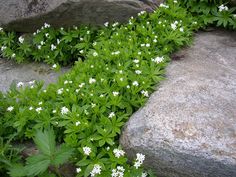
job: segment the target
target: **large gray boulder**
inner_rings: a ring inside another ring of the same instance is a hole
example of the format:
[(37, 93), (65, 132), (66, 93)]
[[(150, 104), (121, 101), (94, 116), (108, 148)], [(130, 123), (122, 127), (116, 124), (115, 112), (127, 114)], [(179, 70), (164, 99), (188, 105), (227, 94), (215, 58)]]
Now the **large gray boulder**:
[(46, 22), (56, 27), (67, 27), (75, 25), (77, 26), (82, 24), (101, 25), (108, 21), (111, 22), (125, 22), (129, 17), (134, 16), (139, 12), (143, 10), (150, 11), (156, 8), (159, 3), (164, 0), (0, 0), (0, 25), (8, 30), (12, 30), (20, 32), (32, 32), (39, 28)]
[(153, 169), (159, 176), (166, 177), (236, 177), (236, 32), (217, 31), (211, 32), (201, 32), (196, 35), (195, 41), (193, 47), (185, 49), (178, 53), (173, 58), (178, 60), (172, 61), (167, 70), (167, 79), (158, 88), (156, 92), (152, 94), (147, 104), (132, 116), (124, 128), (121, 137), (120, 142), (129, 157), (134, 157), (136, 152), (141, 152), (146, 155), (146, 166)]

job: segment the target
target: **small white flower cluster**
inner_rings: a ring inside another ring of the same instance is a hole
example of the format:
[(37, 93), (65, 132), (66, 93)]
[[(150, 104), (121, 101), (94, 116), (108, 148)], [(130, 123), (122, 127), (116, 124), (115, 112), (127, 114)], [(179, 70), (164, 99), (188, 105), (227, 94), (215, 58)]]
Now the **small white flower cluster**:
[(39, 107), (34, 110), (39, 114), (40, 112), (41, 114), (42, 108), (42, 107)]
[(74, 82), (70, 80), (71, 81), (65, 80), (64, 83), (64, 85), (71, 84)]
[(116, 21), (112, 26), (113, 28), (119, 25), (118, 21), (117, 23)]
[(24, 39), (21, 35), (18, 39), (20, 43), (23, 43), (24, 41)]
[(65, 88), (61, 88), (57, 90), (57, 94), (60, 95), (63, 93), (64, 89)]
[(228, 11), (228, 7), (222, 4), (221, 6), (220, 4), (219, 8), (218, 6), (219, 12), (225, 11)]
[(118, 149), (114, 149), (113, 152), (116, 158), (118, 158), (122, 156), (124, 156), (125, 152), (122, 150)]
[(76, 173), (80, 173), (82, 171), (81, 168), (76, 168)]
[(56, 48), (57, 47), (53, 44), (51, 44), (51, 51), (54, 51)]
[(64, 106), (64, 107), (61, 108), (61, 114), (63, 115), (68, 114), (69, 110), (68, 108)]
[(91, 148), (86, 146), (84, 148), (83, 146), (83, 151), (85, 155), (89, 155), (91, 152)]
[(6, 46), (2, 46), (1, 49), (1, 51), (4, 51), (7, 47)]
[(3, 28), (1, 26), (0, 28), (0, 32), (3, 32)]
[(90, 84), (92, 84), (96, 82), (96, 79), (92, 78), (90, 78), (89, 81)]
[(144, 15), (146, 12), (147, 11), (142, 11), (138, 13), (138, 16)]
[(137, 153), (136, 155), (136, 159), (134, 165), (135, 168), (137, 169), (142, 165), (144, 160), (145, 160), (145, 155), (141, 154), (142, 153)]
[(12, 112), (14, 109), (14, 107), (13, 106), (9, 106), (7, 109), (8, 112)]
[(93, 54), (94, 57), (98, 56), (98, 54), (99, 53), (95, 52)]
[(120, 92), (114, 91), (112, 93), (114, 97), (115, 95), (115, 97), (119, 95), (119, 93)]
[(169, 7), (169, 6), (162, 3), (158, 6), (161, 7), (168, 9)]
[(164, 57), (163, 56), (161, 57), (157, 56), (159, 57), (157, 57), (154, 59), (151, 60), (156, 63), (160, 63), (164, 61)]
[(124, 171), (125, 171), (124, 167), (120, 166), (119, 167), (118, 165), (116, 169), (112, 169), (112, 175), (110, 176), (115, 177), (123, 177), (124, 175)]
[(17, 85), (18, 89), (19, 87), (23, 87), (24, 85), (24, 83), (22, 82), (18, 82)]
[(141, 93), (143, 96), (148, 97), (149, 97), (148, 91), (142, 90)]
[(143, 172), (141, 176), (142, 177), (147, 177), (149, 175), (145, 172)]
[(109, 25), (109, 22), (105, 22), (104, 25), (106, 27), (110, 26)]
[(148, 43), (146, 44), (142, 44), (139, 46), (144, 47), (148, 47), (152, 46)]
[(90, 173), (91, 177), (95, 176), (97, 174), (101, 174), (101, 166), (99, 164), (95, 164), (93, 169)]
[(54, 69), (56, 69), (58, 67), (57, 64), (53, 64), (52, 67)]
[(119, 55), (120, 53), (120, 51), (115, 51), (117, 52), (112, 52), (111, 55)]
[(131, 84), (134, 86), (139, 86), (139, 85), (138, 81), (135, 81)]
[(115, 113), (113, 112), (111, 112), (108, 117), (111, 118), (115, 116)]

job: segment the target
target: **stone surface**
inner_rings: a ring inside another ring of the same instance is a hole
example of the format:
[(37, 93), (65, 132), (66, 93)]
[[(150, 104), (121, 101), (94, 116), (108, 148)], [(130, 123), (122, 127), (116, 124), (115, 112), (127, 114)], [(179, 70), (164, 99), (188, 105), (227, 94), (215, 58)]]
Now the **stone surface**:
[(54, 72), (48, 65), (41, 63), (34, 63), (16, 64), (15, 62), (8, 60), (0, 58), (0, 91), (5, 92), (9, 89), (10, 85), (14, 82), (16, 83), (20, 82), (24, 82), (25, 83), (34, 80), (43, 80), (45, 83), (45, 85), (56, 81), (59, 75), (69, 70), (69, 66), (68, 68), (62, 68), (60, 72)]
[(113, 22), (122, 22), (126, 21), (129, 17), (134, 16), (139, 12), (143, 10), (151, 11), (157, 7), (162, 0), (6, 0), (0, 0), (0, 14), (1, 18), (0, 21), (0, 25), (6, 29), (21, 32), (33, 32), (40, 27), (46, 22), (56, 27), (65, 27), (84, 24), (101, 25), (108, 21)]
[(141, 152), (146, 155), (145, 165), (152, 168), (159, 176), (168, 177), (236, 177), (236, 32), (230, 32), (217, 30), (212, 32), (200, 32), (196, 34), (195, 41), (192, 47), (183, 50), (176, 54), (173, 58), (178, 59), (171, 62), (167, 69), (167, 78), (151, 96), (147, 104), (132, 116), (124, 128), (122, 134), (120, 141), (124, 149), (127, 153), (129, 157), (134, 157), (136, 152)]

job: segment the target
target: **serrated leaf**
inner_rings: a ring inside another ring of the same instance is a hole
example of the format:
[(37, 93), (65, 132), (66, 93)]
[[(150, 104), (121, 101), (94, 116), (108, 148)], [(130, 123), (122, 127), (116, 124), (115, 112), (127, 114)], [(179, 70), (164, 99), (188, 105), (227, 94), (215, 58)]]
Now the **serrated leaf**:
[(14, 164), (16, 165), (12, 165), (9, 170), (8, 174), (12, 177), (22, 177), (27, 175), (27, 171), (25, 170), (24, 169), (23, 165), (19, 164)]
[(47, 155), (50, 156), (53, 154), (54, 154), (56, 145), (54, 132), (53, 131), (52, 129), (48, 129), (50, 130), (45, 130), (44, 132), (40, 131), (37, 131), (35, 136), (34, 141), (37, 146), (37, 147), (42, 153)]
[(51, 163), (56, 166), (60, 165), (64, 163), (71, 157), (73, 153), (73, 149), (65, 145), (62, 145), (56, 152), (54, 158)]
[(50, 164), (50, 157), (49, 157), (45, 155), (39, 154), (40, 155), (35, 155), (27, 158), (27, 166), (26, 164), (25, 169), (27, 172), (27, 176), (35, 176), (39, 174), (41, 174), (46, 171)]

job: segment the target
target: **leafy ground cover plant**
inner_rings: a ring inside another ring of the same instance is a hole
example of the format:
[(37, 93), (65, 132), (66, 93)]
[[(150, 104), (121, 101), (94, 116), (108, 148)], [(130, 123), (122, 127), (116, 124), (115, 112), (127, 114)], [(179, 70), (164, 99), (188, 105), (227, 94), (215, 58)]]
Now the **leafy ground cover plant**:
[[(128, 24), (121, 25), (117, 23), (110, 24), (106, 22), (104, 28), (92, 31), (88, 28), (66, 30), (62, 29), (56, 30), (45, 24), (43, 28), (35, 33), (32, 41), (27, 41), (26, 37), (18, 37), (13, 33), (7, 33), (1, 30), (0, 44), (3, 56), (15, 58), (19, 62), (27, 56), (39, 61), (43, 60), (51, 64), (71, 62), (70, 57), (78, 58), (73, 68), (59, 79), (58, 83), (49, 85), (45, 90), (42, 83), (34, 81), (27, 83), (20, 82), (12, 87), (6, 94), (0, 93), (0, 135), (7, 141), (11, 135), (15, 135), (13, 140), (23, 141), (32, 140), (38, 131), (52, 127), (55, 131), (55, 135), (57, 143), (65, 143), (74, 149), (74, 154), (70, 159), (77, 167), (76, 171), (78, 177), (86, 176), (117, 177), (121, 176), (128, 177), (144, 177), (152, 174), (143, 171), (142, 164), (146, 156), (137, 152), (137, 156), (133, 163), (129, 164), (124, 152), (118, 142), (122, 127), (133, 112), (143, 105), (164, 75), (164, 70), (169, 60), (169, 55), (183, 46), (191, 43), (191, 37), (194, 31), (204, 26), (203, 21), (197, 17), (191, 10), (187, 11), (185, 4), (169, 0), (167, 4), (163, 4), (154, 12), (149, 14), (144, 11), (140, 12), (137, 18), (131, 17)], [(57, 69), (58, 64), (52, 66)]]

